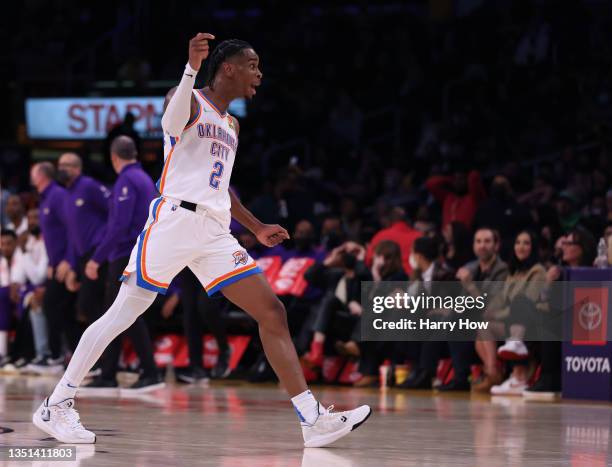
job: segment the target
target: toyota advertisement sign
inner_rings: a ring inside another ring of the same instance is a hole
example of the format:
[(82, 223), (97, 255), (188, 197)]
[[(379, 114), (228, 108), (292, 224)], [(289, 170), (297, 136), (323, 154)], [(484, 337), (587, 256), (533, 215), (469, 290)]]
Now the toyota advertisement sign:
[(612, 336), (609, 314), (612, 282), (612, 269), (575, 268), (568, 270), (568, 288), (566, 296), (566, 303), (572, 304), (565, 309), (572, 312), (567, 314), (565, 322), (566, 337), (563, 346), (562, 371), (562, 393), (565, 398), (612, 401), (612, 344), (610, 340)]

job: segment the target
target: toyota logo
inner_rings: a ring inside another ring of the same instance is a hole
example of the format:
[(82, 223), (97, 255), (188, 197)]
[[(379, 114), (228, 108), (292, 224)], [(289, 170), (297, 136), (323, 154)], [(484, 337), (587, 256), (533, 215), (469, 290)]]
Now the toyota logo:
[(602, 318), (602, 311), (599, 305), (595, 303), (591, 302), (587, 302), (580, 308), (579, 313), (579, 322), (583, 329), (590, 331), (594, 330), (601, 324)]

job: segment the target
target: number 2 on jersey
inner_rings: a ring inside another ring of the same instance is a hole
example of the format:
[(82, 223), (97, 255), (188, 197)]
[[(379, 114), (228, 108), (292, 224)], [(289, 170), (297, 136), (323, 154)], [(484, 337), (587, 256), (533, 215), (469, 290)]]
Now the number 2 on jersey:
[(209, 181), (209, 185), (213, 188), (217, 190), (219, 189), (220, 182), (220, 178), (221, 178), (224, 170), (224, 166), (222, 162), (216, 161), (213, 165), (213, 169), (210, 175)]

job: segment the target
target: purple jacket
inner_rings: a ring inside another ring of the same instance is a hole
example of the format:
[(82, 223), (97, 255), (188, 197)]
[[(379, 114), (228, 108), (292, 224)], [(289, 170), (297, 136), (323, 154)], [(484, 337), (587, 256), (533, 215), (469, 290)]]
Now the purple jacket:
[(77, 255), (81, 257), (98, 245), (104, 236), (109, 207), (110, 191), (102, 184), (87, 176), (80, 175), (67, 190), (68, 194), (65, 207), (68, 231), (68, 238)]
[(140, 163), (134, 163), (124, 167), (121, 171), (112, 191), (109, 213), (104, 236), (98, 245), (92, 257), (94, 261), (101, 263), (105, 261), (112, 261), (124, 257), (129, 256), (132, 249), (147, 220), (150, 202), (159, 195), (151, 178), (142, 168)]
[(67, 259), (72, 263), (74, 258), (69, 258), (68, 238), (67, 229), (67, 220), (65, 212), (65, 206), (67, 202), (68, 193), (65, 189), (54, 182), (51, 182), (40, 195), (41, 199), (39, 208), (40, 214), (40, 226), (49, 260), (49, 266), (54, 267), (58, 265), (63, 259)]

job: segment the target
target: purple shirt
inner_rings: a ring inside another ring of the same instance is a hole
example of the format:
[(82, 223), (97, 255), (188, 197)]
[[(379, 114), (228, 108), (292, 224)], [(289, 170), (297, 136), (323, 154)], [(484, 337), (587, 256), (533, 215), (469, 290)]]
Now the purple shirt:
[(78, 256), (82, 256), (94, 248), (104, 238), (106, 222), (108, 214), (110, 191), (100, 183), (89, 177), (81, 174), (67, 190), (68, 194), (65, 207), (68, 230), (68, 237)]
[(69, 259), (67, 236), (67, 220), (65, 214), (65, 206), (68, 195), (65, 189), (52, 181), (40, 194), (41, 200), (39, 209), (40, 213), (40, 226), (44, 241), (49, 261), (49, 265), (53, 267), (57, 266), (63, 259)]
[(109, 213), (104, 237), (98, 245), (92, 259), (98, 263), (115, 260), (129, 255), (138, 236), (141, 232), (147, 220), (150, 202), (159, 195), (151, 178), (142, 168), (140, 163), (134, 163), (123, 167), (112, 190)]

